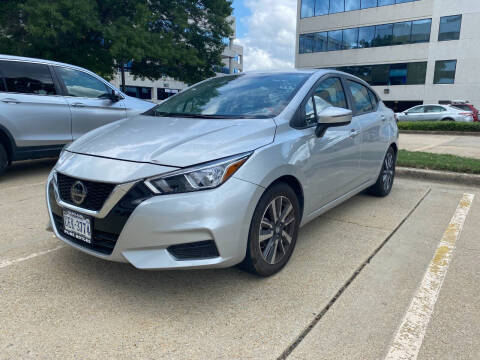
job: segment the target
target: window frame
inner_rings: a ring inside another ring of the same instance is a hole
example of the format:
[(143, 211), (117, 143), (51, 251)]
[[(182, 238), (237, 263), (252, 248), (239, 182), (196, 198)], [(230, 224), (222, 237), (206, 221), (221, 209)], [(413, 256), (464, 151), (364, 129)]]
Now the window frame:
[(8, 87), (3, 71), (0, 70), (0, 80), (2, 80), (4, 84), (5, 89), (5, 93), (24, 95), (35, 96), (57, 96), (55, 97), (63, 96), (63, 92), (61, 87), (54, 73), (53, 73), (51, 64), (39, 61), (28, 61), (13, 59), (0, 59), (0, 62), (13, 62), (29, 64), (46, 66), (51, 77), (55, 90), (55, 94), (46, 94), (26, 93), (20, 92), (8, 91)]
[(6, 82), (3, 75), (1, 68), (0, 71), (0, 81), (2, 85), (3, 83), (3, 87), (4, 91), (1, 91), (0, 89), (0, 92), (4, 92), (7, 93), (7, 89)]
[[(312, 99), (312, 101), (315, 113), (315, 116), (317, 116), (316, 107), (313, 95), (320, 83), (331, 78), (338, 78), (340, 81), (343, 91), (344, 91), (347, 109), (353, 111), (351, 104), (351, 100), (345, 86), (345, 77), (343, 74), (331, 73), (327, 73), (318, 79), (314, 84), (309, 90), (307, 94), (302, 100), (295, 114), (290, 121), (289, 125), (293, 128), (297, 130), (302, 130), (314, 127), (315, 129), (318, 124), (306, 125), (305, 118), (305, 106), (309, 99)], [(302, 122), (302, 125), (299, 123)]]

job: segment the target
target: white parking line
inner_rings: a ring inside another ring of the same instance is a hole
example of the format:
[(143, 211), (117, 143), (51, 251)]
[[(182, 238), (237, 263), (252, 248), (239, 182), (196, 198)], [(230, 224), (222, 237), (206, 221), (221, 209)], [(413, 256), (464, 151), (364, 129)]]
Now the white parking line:
[(464, 194), (437, 248), (433, 258), (428, 267), (425, 275), (408, 309), (389, 350), (384, 360), (416, 360), (429, 322), (452, 257), (456, 242), (460, 235), (466, 218), (474, 198), (474, 194)]
[(25, 257), (20, 258), (12, 260), (0, 260), (0, 269), (13, 265), (17, 263), (21, 262), (40, 256), (45, 255), (49, 253), (60, 249), (66, 246), (60, 245), (55, 248), (31, 254)]

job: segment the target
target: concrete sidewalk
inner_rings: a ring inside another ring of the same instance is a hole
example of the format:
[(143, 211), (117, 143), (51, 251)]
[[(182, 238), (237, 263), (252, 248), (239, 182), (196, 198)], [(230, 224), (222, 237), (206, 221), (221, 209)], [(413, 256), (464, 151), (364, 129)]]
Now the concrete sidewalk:
[(409, 134), (401, 133), (399, 143), (400, 149), (412, 151), (418, 151), (442, 154), (448, 154), (472, 158), (480, 159), (480, 137), (474, 136), (441, 135), (419, 134)]

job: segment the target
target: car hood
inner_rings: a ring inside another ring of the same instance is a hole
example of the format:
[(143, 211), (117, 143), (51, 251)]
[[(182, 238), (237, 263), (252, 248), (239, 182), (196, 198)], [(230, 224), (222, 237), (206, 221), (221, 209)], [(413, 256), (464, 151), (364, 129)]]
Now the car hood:
[(139, 162), (145, 162), (177, 167), (185, 167), (253, 150), (273, 142), (276, 126), (273, 119), (207, 119), (141, 116), (119, 121), (106, 125), (84, 135), (75, 141), (68, 147), (68, 151), (81, 154)]

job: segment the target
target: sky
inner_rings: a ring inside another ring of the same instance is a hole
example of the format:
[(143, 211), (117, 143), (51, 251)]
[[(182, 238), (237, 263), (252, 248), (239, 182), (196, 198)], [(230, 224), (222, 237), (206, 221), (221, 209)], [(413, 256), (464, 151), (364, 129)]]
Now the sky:
[(275, 70), (290, 69), (294, 66), (296, 8), (297, 0), (233, 0), (234, 16), (236, 17), (237, 31), (237, 38), (235, 42), (244, 47), (244, 70)]

